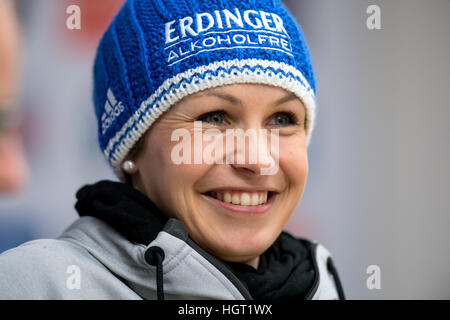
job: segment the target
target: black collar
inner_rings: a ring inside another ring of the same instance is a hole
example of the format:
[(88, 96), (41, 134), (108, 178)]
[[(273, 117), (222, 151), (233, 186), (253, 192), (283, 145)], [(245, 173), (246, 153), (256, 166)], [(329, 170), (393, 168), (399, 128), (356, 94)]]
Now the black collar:
[(93, 216), (105, 222), (120, 233), (126, 238), (131, 241), (147, 245), (156, 238), (157, 235), (163, 228), (168, 219), (166, 215), (145, 195), (128, 184), (112, 181), (104, 180), (91, 185), (87, 185), (83, 187), (76, 193), (77, 201), (75, 207), (80, 216)]

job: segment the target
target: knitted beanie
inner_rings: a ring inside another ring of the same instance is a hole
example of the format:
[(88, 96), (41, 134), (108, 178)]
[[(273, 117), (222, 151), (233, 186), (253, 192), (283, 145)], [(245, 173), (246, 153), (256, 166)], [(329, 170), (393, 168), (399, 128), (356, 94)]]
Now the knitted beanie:
[(308, 145), (313, 129), (315, 114), (315, 83), (309, 53), (301, 29), (284, 6), (279, 0), (127, 0), (111, 23), (100, 41), (94, 65), (94, 102), (98, 125), (98, 137), (101, 150), (119, 178), (124, 178), (119, 166), (130, 150), (156, 119), (173, 105), (188, 95), (210, 88), (235, 83), (255, 83), (272, 85), (285, 89), (299, 97), (305, 105), (307, 118), (306, 131)]

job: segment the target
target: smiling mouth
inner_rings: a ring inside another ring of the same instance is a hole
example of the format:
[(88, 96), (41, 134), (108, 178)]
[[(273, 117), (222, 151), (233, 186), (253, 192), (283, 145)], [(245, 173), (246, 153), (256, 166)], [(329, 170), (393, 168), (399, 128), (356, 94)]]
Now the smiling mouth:
[(213, 198), (225, 203), (243, 206), (258, 206), (266, 204), (271, 197), (275, 194), (275, 192), (269, 191), (246, 192), (240, 191), (212, 191), (206, 193), (206, 195)]

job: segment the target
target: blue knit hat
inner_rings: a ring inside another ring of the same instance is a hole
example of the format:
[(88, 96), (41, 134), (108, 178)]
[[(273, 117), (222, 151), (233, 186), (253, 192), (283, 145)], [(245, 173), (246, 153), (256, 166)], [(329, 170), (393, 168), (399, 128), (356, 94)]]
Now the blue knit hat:
[(98, 124), (98, 133), (100, 148), (117, 175), (124, 178), (119, 166), (132, 147), (162, 113), (186, 96), (210, 88), (233, 83), (256, 83), (272, 85), (286, 89), (299, 97), (306, 107), (307, 115), (306, 131), (308, 144), (312, 133), (315, 115), (315, 85), (310, 56), (301, 30), (285, 7), (277, 0), (127, 0), (101, 39), (94, 66), (94, 101)]

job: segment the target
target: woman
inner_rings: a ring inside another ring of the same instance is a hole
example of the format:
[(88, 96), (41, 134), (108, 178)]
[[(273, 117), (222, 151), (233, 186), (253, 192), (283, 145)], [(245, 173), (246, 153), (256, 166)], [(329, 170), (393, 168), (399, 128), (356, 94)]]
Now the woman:
[(313, 129), (315, 104), (315, 85), (308, 51), (300, 29), (280, 1), (186, 1), (128, 0), (114, 19), (100, 42), (94, 68), (94, 100), (99, 129), (100, 148), (122, 182), (103, 181), (81, 188), (77, 194), (76, 208), (81, 217), (56, 240), (37, 240), (0, 255), (0, 297), (15, 298), (138, 299), (332, 299), (344, 298), (339, 279), (328, 252), (323, 246), (305, 239), (297, 239), (282, 230), (301, 197), (306, 183), (308, 165), (306, 149)]

